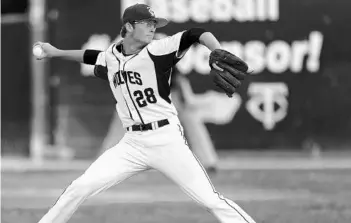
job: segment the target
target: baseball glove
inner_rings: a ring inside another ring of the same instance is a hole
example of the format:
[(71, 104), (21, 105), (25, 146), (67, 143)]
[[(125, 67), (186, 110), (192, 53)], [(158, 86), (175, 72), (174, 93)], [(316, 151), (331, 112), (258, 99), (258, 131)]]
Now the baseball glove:
[[(248, 73), (248, 65), (242, 60), (233, 54), (225, 50), (220, 49), (216, 49), (210, 53), (209, 62), (211, 69), (210, 74), (213, 78), (215, 85), (222, 89), (228, 96), (228, 97), (232, 97), (233, 93), (241, 86), (241, 81), (245, 78)], [(224, 69), (221, 71), (213, 67), (213, 62), (218, 67)]]

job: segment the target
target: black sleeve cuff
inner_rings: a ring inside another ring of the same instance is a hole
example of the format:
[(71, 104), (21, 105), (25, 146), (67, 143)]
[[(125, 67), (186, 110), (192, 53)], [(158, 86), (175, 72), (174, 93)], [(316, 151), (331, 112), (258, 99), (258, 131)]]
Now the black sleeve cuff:
[(189, 48), (192, 44), (197, 43), (199, 43), (199, 39), (202, 34), (206, 32), (206, 30), (202, 28), (191, 28), (183, 33), (181, 39), (179, 49), (180, 53), (181, 52)]
[(94, 74), (95, 76), (104, 80), (108, 80), (108, 72), (107, 67), (106, 67), (99, 65), (95, 65), (94, 70)]
[(95, 65), (98, 57), (99, 53), (103, 51), (95, 50), (91, 50), (87, 49), (89, 50), (85, 50), (83, 57), (83, 63), (86, 64)]

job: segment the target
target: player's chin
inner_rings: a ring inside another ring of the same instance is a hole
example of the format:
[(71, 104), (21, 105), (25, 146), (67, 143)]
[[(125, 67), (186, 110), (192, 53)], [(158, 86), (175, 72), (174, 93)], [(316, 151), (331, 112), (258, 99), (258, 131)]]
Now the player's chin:
[(139, 39), (139, 42), (143, 44), (144, 45), (146, 45), (152, 42), (153, 38), (154, 37), (148, 36), (144, 36), (144, 37)]
[(145, 43), (149, 43), (154, 39), (154, 35), (147, 35), (145, 38)]

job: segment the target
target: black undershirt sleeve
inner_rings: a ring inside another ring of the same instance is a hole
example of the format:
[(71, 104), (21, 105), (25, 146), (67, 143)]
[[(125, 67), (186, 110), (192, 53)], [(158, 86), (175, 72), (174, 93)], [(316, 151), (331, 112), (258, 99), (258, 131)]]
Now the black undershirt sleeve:
[(108, 80), (107, 73), (107, 67), (99, 65), (96, 65), (96, 63), (99, 53), (103, 52), (98, 50), (93, 50), (87, 49), (89, 50), (85, 50), (83, 57), (83, 62), (84, 64), (95, 65), (94, 70), (94, 75), (99, 78), (106, 80)]
[(191, 28), (183, 33), (180, 41), (179, 52), (182, 52), (188, 49), (191, 45), (195, 43), (199, 43), (199, 39), (202, 34), (206, 32), (206, 30), (202, 28)]
[(91, 50), (87, 49), (89, 50), (85, 50), (83, 57), (83, 63), (86, 64), (95, 65), (98, 57), (99, 53), (103, 51), (95, 50)]

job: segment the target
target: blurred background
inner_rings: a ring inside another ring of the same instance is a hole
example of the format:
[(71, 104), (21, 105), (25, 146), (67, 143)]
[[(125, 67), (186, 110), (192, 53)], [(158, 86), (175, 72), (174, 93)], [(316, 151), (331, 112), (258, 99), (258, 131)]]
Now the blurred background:
[[(251, 169), (256, 162), (258, 170), (266, 165), (277, 164), (272, 169), (284, 166), (296, 167), (302, 165), (309, 167), (310, 159), (291, 164), (285, 160), (302, 156), (322, 158), (324, 154), (344, 154), (332, 163), (350, 166), (350, 161), (341, 162), (351, 150), (351, 44), (350, 15), (351, 1), (343, 0), (132, 0), (1, 0), (1, 150), (2, 162), (13, 157), (36, 161), (56, 160), (73, 161), (92, 161), (104, 149), (102, 145), (115, 119), (114, 100), (108, 84), (92, 76), (92, 67), (57, 59), (41, 61), (33, 59), (31, 50), (34, 41), (46, 41), (61, 49), (105, 49), (113, 42), (120, 38), (121, 16), (124, 8), (135, 3), (145, 3), (151, 5), (157, 16), (169, 18), (170, 24), (156, 31), (167, 36), (194, 27), (202, 27), (215, 34), (225, 48), (245, 60), (253, 72), (233, 98), (229, 100), (215, 88), (209, 75), (208, 56), (210, 51), (200, 46), (193, 46), (177, 66), (177, 70), (190, 82), (192, 92), (201, 103), (199, 114), (203, 121), (221, 160), (225, 161), (224, 169), (242, 168), (242, 164)], [(223, 185), (233, 184), (245, 188), (260, 184), (260, 191), (265, 185), (276, 186), (282, 182), (300, 179), (302, 187), (310, 185), (301, 179), (317, 180), (329, 188), (340, 188), (328, 183), (345, 183), (342, 192), (346, 196), (345, 188), (350, 188), (349, 171), (324, 175), (305, 173), (294, 179), (294, 174), (274, 173), (265, 178), (267, 173), (255, 172), (247, 178), (245, 170), (242, 175), (218, 175), (232, 181), (223, 183)], [(256, 159), (243, 163), (241, 159), (228, 160), (229, 154), (254, 154), (258, 152), (258, 158), (275, 154), (287, 154), (284, 159), (274, 158), (261, 165)], [(280, 222), (274, 216), (259, 211), (261, 206), (255, 204), (248, 209), (257, 212), (257, 216), (272, 222)], [(350, 202), (342, 210), (347, 212), (346, 219), (334, 222), (350, 222)], [(8, 180), (4, 185), (11, 188), (17, 181)], [(296, 222), (325, 222), (306, 217), (309, 221)], [(74, 177), (68, 174), (63, 182), (68, 182)], [(13, 200), (13, 193), (8, 192), (8, 199)], [(11, 160), (10, 166), (21, 165)], [(278, 206), (270, 206), (271, 210), (279, 210)], [(334, 208), (322, 205), (321, 209)], [(286, 210), (288, 219), (290, 206)], [(271, 179), (266, 185), (264, 179)], [(319, 163), (323, 168), (327, 163)], [(275, 181), (273, 175), (281, 179)]]
[[(157, 32), (169, 35), (193, 27), (202, 27), (216, 35), (226, 49), (243, 58), (254, 72), (241, 88), (229, 107), (217, 100), (216, 108), (202, 115), (217, 150), (288, 150), (301, 151), (312, 147), (324, 150), (348, 150), (351, 142), (351, 80), (350, 71), (351, 33), (347, 24), (351, 21), (349, 1), (337, 0), (332, 3), (326, 0), (296, 0), (292, 1), (266, 0), (235, 1), (227, 0), (186, 0), (178, 1), (150, 0), (144, 2), (153, 6), (156, 15), (166, 17), (172, 22)], [(34, 156), (38, 157), (55, 156), (62, 158), (89, 159), (95, 156), (106, 135), (114, 113), (114, 103), (108, 84), (91, 76), (93, 68), (76, 63), (59, 60), (34, 61), (31, 55), (32, 44), (36, 41), (47, 41), (61, 49), (77, 49), (92, 48), (104, 50), (119, 36), (121, 13), (126, 6), (143, 1), (125, 0), (120, 1), (102, 0), (50, 0), (3, 0), (2, 4), (1, 73), (2, 155)], [(209, 52), (202, 47), (194, 46), (177, 67), (190, 81), (194, 94), (212, 97), (205, 93), (216, 91), (208, 74), (207, 60)]]

